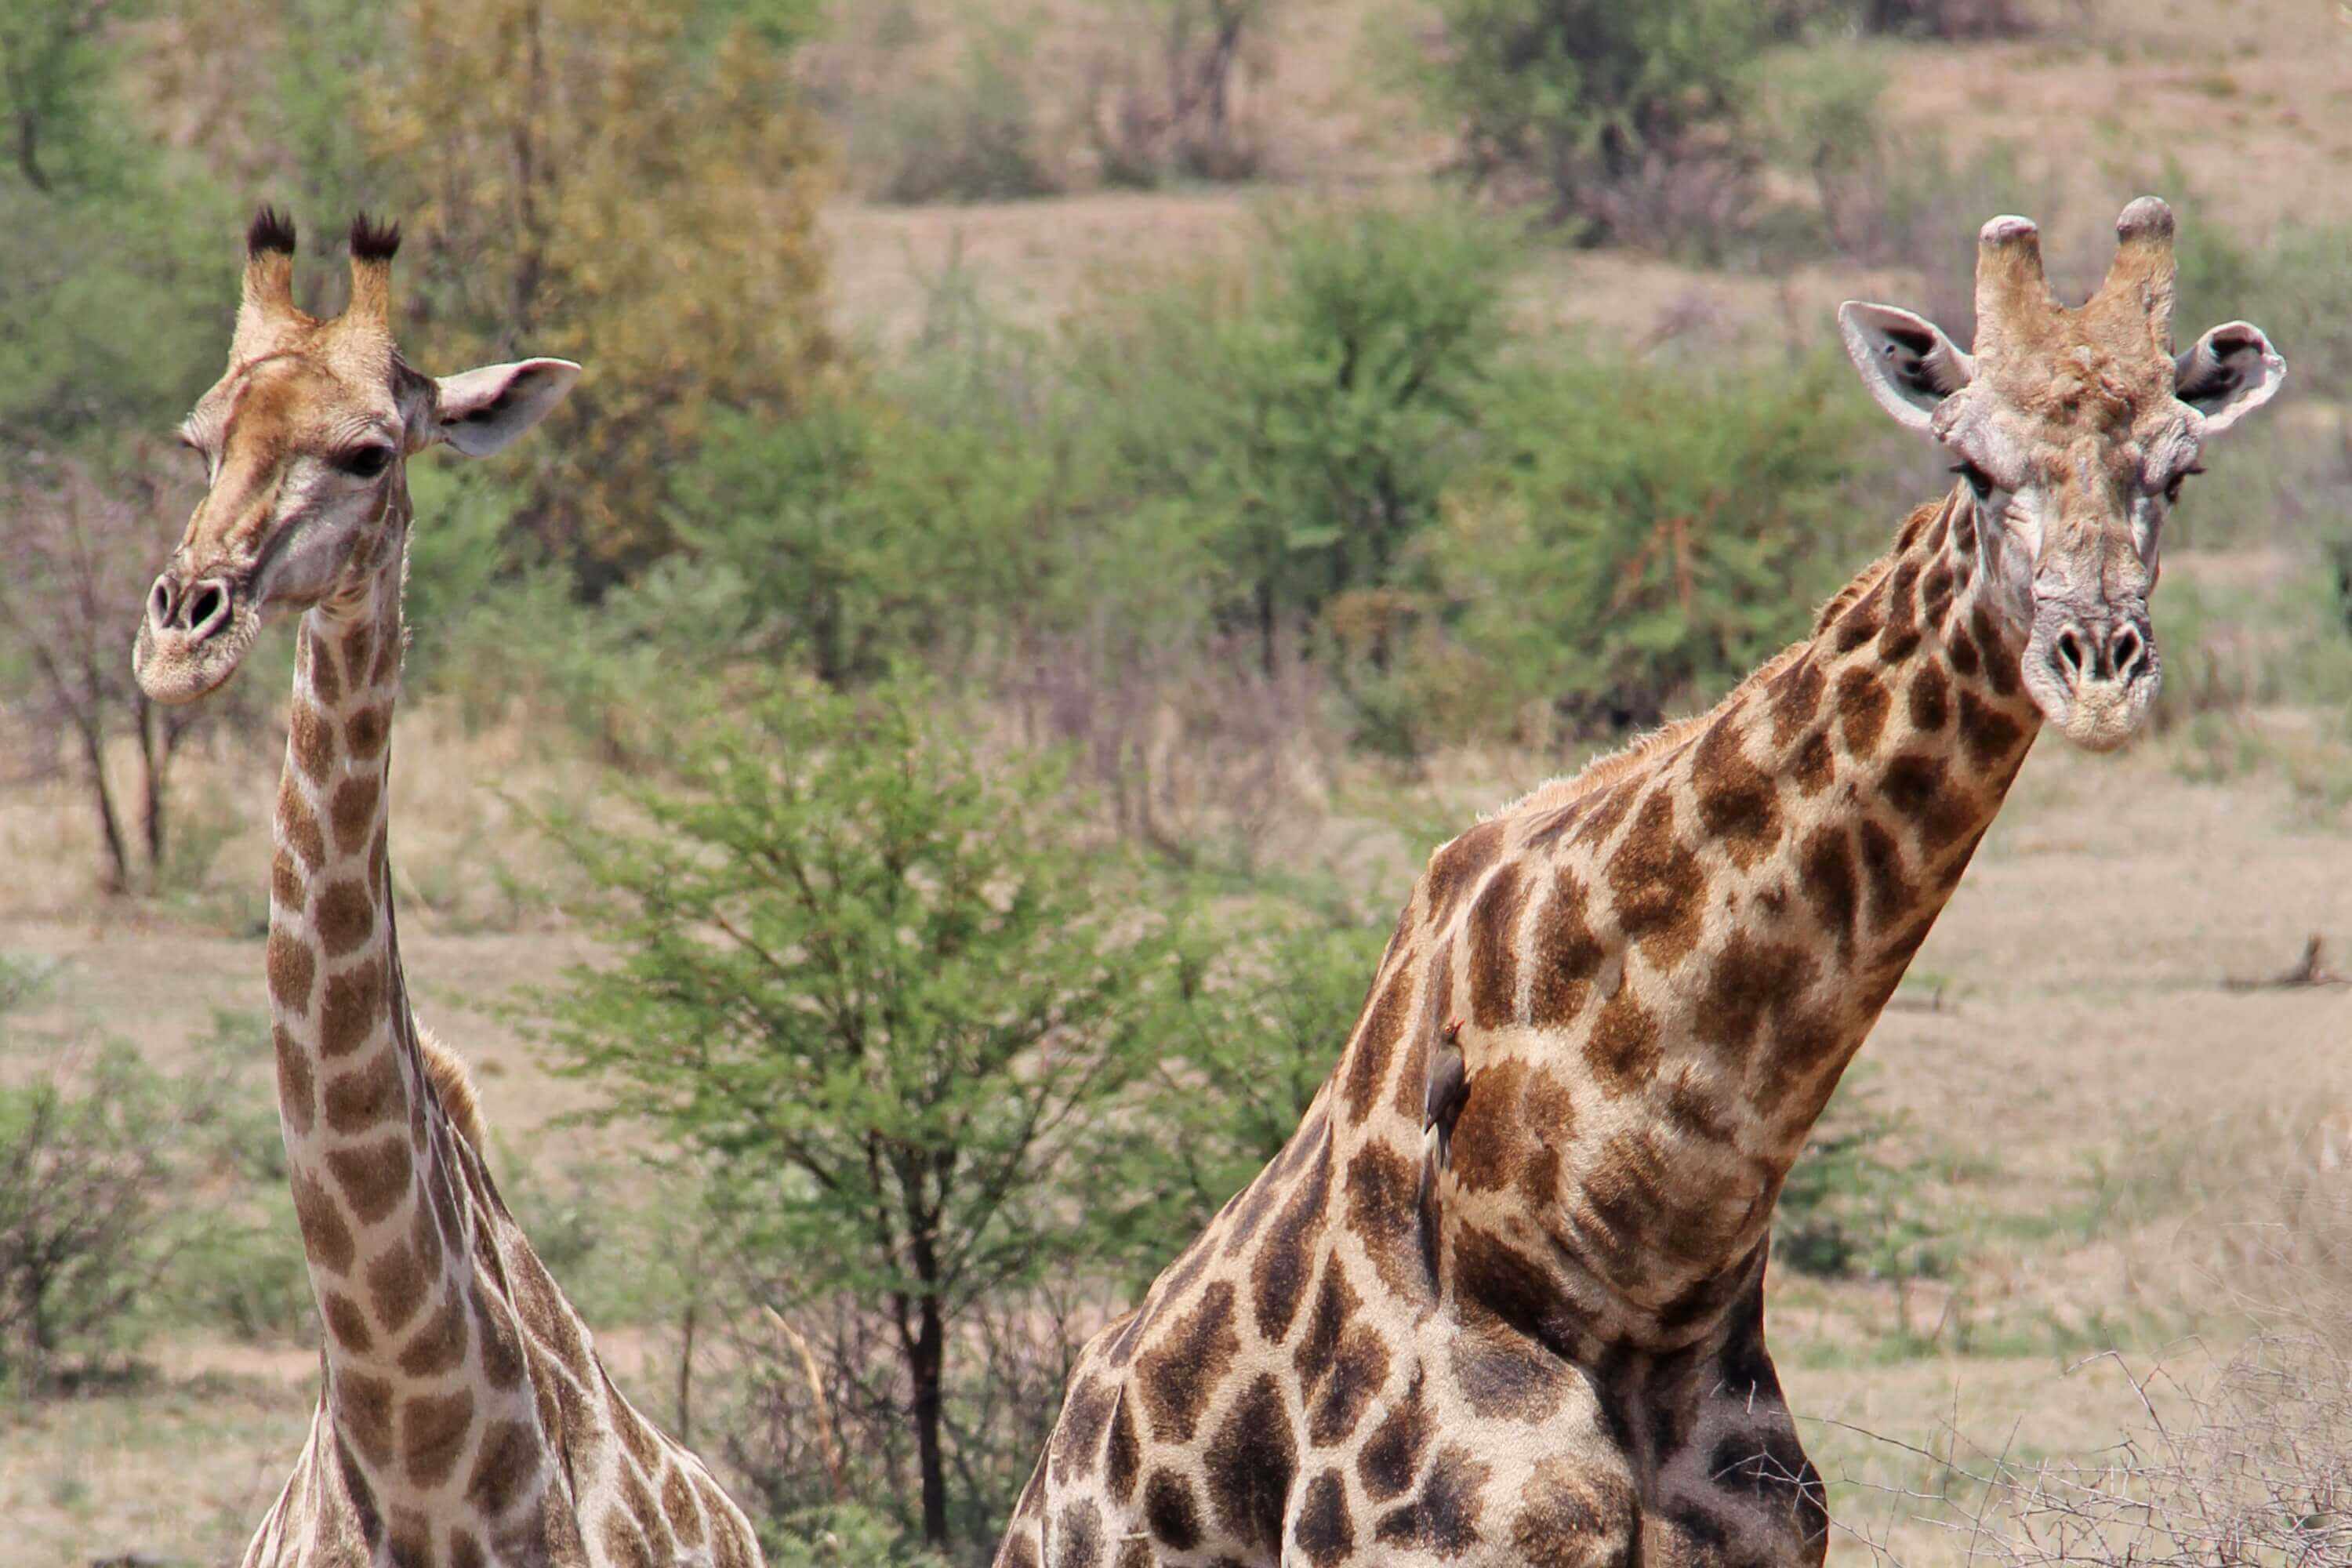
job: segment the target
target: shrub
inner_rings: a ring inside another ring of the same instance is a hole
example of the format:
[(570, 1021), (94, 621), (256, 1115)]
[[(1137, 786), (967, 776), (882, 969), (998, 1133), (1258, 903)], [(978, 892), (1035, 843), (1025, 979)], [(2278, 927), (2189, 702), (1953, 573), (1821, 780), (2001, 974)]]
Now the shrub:
[(1773, 1217), (1775, 1263), (1818, 1279), (1867, 1278), (1898, 1282), (1942, 1274), (1948, 1267), (1925, 1194), (1927, 1169), (1918, 1162), (1898, 1163), (1889, 1149), (1904, 1130), (1901, 1120), (1878, 1109), (1859, 1072), (1851, 1074), (1817, 1123), (1784, 1185)]
[(157, 1239), (159, 1198), (168, 1185), (169, 1171), (152, 1135), (165, 1117), (161, 1081), (119, 1044), (63, 1061), (46, 1079), (0, 1089), (0, 1376), (41, 1386), (70, 1369), (90, 1367), (126, 1345), (128, 1313), (163, 1271)]
[(1104, 504), (1150, 516), (1154, 527), (1201, 540), (1221, 570), (1220, 621), (1256, 637), (1266, 670), (1282, 662), (1276, 640), (1300, 633), (1329, 605), (1356, 590), (1388, 586), (1412, 540), (1436, 521), (1438, 496), (1471, 454), (1479, 409), (1506, 339), (1500, 287), (1517, 266), (1512, 235), (1458, 205), (1290, 212), (1273, 218), (1265, 244), (1244, 272), (1200, 275), (1114, 301), (1084, 330), (1074, 367), (1079, 395), (1096, 409), (1105, 452)]
[(930, 413), (873, 395), (845, 394), (819, 400), (803, 418), (783, 424), (731, 416), (717, 420), (708, 450), (674, 481), (678, 535), (693, 554), (694, 575), (732, 608), (698, 627), (664, 628), (722, 657), (785, 657), (835, 686), (876, 679), (894, 658), (913, 655), (955, 665), (968, 658), (983, 638), (1014, 635), (1037, 615), (1040, 589), (1068, 571), (1050, 558), (1059, 476), (1040, 434), (986, 404)]
[(165, 1316), (222, 1323), (257, 1333), (284, 1328), (308, 1312), (310, 1297), (286, 1192), (277, 1121), (266, 1100), (249, 1100), (236, 1078), (231, 1048), (245, 1051), (267, 1033), (250, 1018), (220, 1015), (195, 1066), (176, 1074), (156, 1070), (123, 1042), (99, 1038), (81, 1029), (15, 1029), (4, 1016), (38, 988), (13, 963), (5, 972), (19, 979), (0, 1000), (0, 1052), (23, 1053), (0, 1087), (0, 1381), (42, 1390), (98, 1372), (131, 1352)]
[(1738, 678), (1807, 628), (1813, 606), (1856, 566), (1857, 531), (1893, 532), (1894, 517), (1857, 514), (1842, 494), (1860, 435), (1842, 378), (1827, 361), (1706, 380), (1688, 369), (1643, 370), (1612, 360), (1529, 370), (1487, 416), (1490, 448), (1477, 475), (1452, 492), (1444, 527), (1427, 549), (1440, 628), (1406, 679), (1419, 687), (1417, 708), (1463, 733), (1505, 730), (1531, 704), (1543, 704), (1588, 733), (1650, 725)]
[(1746, 163), (1736, 130), (1749, 102), (1748, 66), (1769, 25), (1769, 14), (1743, 0), (1664, 0), (1636, 6), (1599, 0), (1438, 0), (1442, 37), (1434, 58), (1413, 71), (1430, 110), (1460, 139), (1463, 165), (1478, 184), (1546, 204), (1555, 220), (1580, 220), (1589, 239), (1655, 237), (1622, 235), (1628, 189), (1685, 166), (1707, 163), (1737, 171)]
[(933, 1548), (996, 1525), (1003, 1456), (967, 1448), (954, 1397), (963, 1327), (978, 1305), (1029, 1284), (1078, 1244), (1063, 1216), (1095, 1193), (1100, 1107), (1162, 1052), (1155, 1018), (1164, 939), (1109, 917), (1137, 898), (1118, 861), (1074, 849), (1058, 836), (1059, 783), (1049, 771), (1014, 765), (982, 770), (899, 689), (885, 687), (861, 700), (782, 689), (676, 726), (668, 760), (679, 784), (635, 792), (643, 826), (612, 829), (567, 815), (553, 828), (595, 891), (581, 912), (615, 951), (612, 965), (575, 973), (569, 989), (546, 1000), (563, 1063), (612, 1085), (611, 1114), (649, 1121), (709, 1186), (741, 1267), (780, 1307), (832, 1306), (845, 1314), (834, 1331), (866, 1341), (868, 1387), (904, 1390), (887, 1441), (914, 1440), (922, 1537)]
[(874, 166), (873, 193), (884, 201), (906, 204), (1009, 200), (1052, 195), (1063, 184), (1046, 158), (1030, 74), (1036, 41), (1034, 26), (978, 20), (952, 68), (897, 85), (861, 151)]
[(1172, 1046), (1142, 1086), (1137, 1112), (1156, 1133), (1126, 1145), (1116, 1176), (1104, 1185), (1120, 1197), (1097, 1208), (1108, 1257), (1125, 1265), (1135, 1286), (1145, 1286), (1172, 1258), (1171, 1243), (1195, 1235), (1286, 1144), (1337, 1060), (1361, 1008), (1388, 937), (1384, 927), (1359, 920), (1327, 893), (1303, 909), (1275, 910), (1235, 919), (1221, 931), (1214, 949), (1190, 954)]

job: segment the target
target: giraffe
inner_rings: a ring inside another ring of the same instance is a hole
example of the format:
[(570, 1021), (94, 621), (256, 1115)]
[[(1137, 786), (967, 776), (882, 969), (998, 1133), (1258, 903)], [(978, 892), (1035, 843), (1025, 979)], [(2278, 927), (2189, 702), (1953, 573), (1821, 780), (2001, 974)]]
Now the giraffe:
[(478, 1112), (464, 1067), (415, 1022), (396, 941), (388, 868), (387, 795), (391, 730), (406, 637), (400, 605), (412, 515), (404, 465), (436, 443), (474, 458), (497, 452), (559, 405), (580, 374), (577, 364), (537, 358), (435, 380), (409, 367), (393, 342), (389, 275), (399, 233), (362, 217), (350, 229), (351, 302), (340, 316), (320, 321), (293, 303), (293, 225), (267, 207), (252, 222), (227, 373), (198, 403), (181, 433), (205, 464), (209, 488), (149, 596), (132, 657), (140, 685), (161, 702), (197, 700), (232, 677), (271, 614), (299, 615), (288, 747), (277, 801), (266, 964), (282, 1129), (299, 1230), (323, 1333), (321, 1394), (295, 1470), (246, 1551), (245, 1564), (707, 1564), (735, 1568), (762, 1560), (750, 1523), (694, 1456), (639, 1415), (607, 1376), (590, 1334), (500, 1200), (485, 1162)]
[(2004, 216), (1980, 232), (1974, 354), (1910, 311), (1853, 302), (1839, 312), (1846, 345), (1877, 401), (1958, 459), (1954, 488), (1903, 519), (1892, 547), (1825, 605), (1810, 637), (1764, 664), (1713, 710), (1523, 797), (1435, 851), (1409, 899), (1346, 1048), (1287, 1144), (1075, 1363), (1063, 1410), (999, 1549), (997, 1568), (1140, 1568), (1147, 1563), (1820, 1564), (1829, 1517), (1764, 1342), (1763, 1287), (1773, 1204), (1810, 1128), (1957, 883), (2044, 721), (2092, 750), (2119, 745), (2145, 718), (2159, 673), (2147, 613), (2162, 522), (2204, 443), (2273, 394), (2284, 367), (2259, 330), (2233, 322), (2171, 355), (2172, 215), (2147, 197), (2124, 209), (2115, 266), (2087, 305), (2063, 309), (2044, 283), (2035, 226)]

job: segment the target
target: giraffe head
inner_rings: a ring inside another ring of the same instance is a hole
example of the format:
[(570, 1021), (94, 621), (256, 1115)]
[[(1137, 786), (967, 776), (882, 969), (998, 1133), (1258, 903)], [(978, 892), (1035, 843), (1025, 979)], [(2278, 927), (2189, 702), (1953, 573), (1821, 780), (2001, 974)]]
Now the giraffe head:
[(134, 672), (148, 696), (165, 702), (188, 701), (214, 690), (236, 671), (270, 613), (319, 606), (361, 587), (392, 561), (407, 516), (404, 460), (439, 442), (474, 458), (498, 451), (560, 404), (579, 375), (577, 364), (538, 358), (436, 379), (410, 368), (393, 340), (389, 269), (398, 245), (398, 229), (357, 218), (350, 230), (351, 300), (342, 314), (324, 321), (301, 311), (291, 298), (295, 233), (290, 221), (265, 207), (249, 226), (241, 298), (226, 374), (199, 400), (180, 433), (205, 464), (208, 489), (149, 595), (133, 653)]
[(1950, 452), (1981, 513), (1992, 595), (2021, 637), (2023, 684), (2044, 716), (2072, 740), (2095, 751), (2121, 745), (2147, 717), (2161, 675), (2147, 604), (2158, 580), (2161, 526), (2208, 441), (2272, 398), (2285, 367), (2261, 330), (2242, 321), (2212, 329), (2176, 357), (2169, 325), (2174, 296), (2173, 215), (2161, 200), (2142, 196), (2117, 218), (2118, 252), (2101, 289), (2078, 310), (2059, 305), (2044, 279), (2037, 227), (2024, 217), (1996, 217), (1980, 231), (1973, 353), (1963, 352), (1934, 323), (1895, 307), (1848, 301), (1839, 311), (1844, 342), (1875, 399), (1906, 426), (1931, 436)]

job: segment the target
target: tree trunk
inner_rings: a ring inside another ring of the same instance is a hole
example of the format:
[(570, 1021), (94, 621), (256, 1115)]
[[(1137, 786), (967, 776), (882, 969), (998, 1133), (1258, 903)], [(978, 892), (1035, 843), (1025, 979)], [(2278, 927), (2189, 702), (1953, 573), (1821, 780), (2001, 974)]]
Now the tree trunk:
[(924, 1536), (928, 1545), (944, 1551), (948, 1544), (947, 1497), (941, 1435), (943, 1394), (943, 1331), (937, 1297), (926, 1294), (919, 1304), (920, 1323), (911, 1363), (922, 1496)]
[(172, 750), (171, 737), (158, 733), (162, 724), (154, 704), (142, 696), (135, 699), (134, 716), (142, 759), (143, 778), (142, 827), (147, 862), (148, 892), (161, 892), (165, 861), (166, 837), (166, 775)]
[[(949, 1547), (945, 1470), (942, 1444), (944, 1332), (937, 1296), (929, 1292), (911, 1300), (904, 1292), (894, 1297), (893, 1304), (910, 1380), (921, 1494), (923, 1535), (927, 1546), (944, 1552)], [(919, 1258), (916, 1272), (929, 1283), (928, 1272)]]
[(77, 726), (83, 746), (92, 795), (111, 869), (110, 892), (128, 892), (131, 886), (130, 860), (118, 814), (105, 773), (102, 738), (94, 727), (85, 724)]

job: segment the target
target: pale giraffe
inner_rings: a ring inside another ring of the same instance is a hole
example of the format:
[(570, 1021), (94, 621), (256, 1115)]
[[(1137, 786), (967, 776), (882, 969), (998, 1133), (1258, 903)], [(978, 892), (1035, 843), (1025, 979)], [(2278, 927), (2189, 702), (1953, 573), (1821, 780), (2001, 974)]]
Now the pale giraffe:
[(1771, 1209), (1811, 1126), (1954, 888), (2044, 720), (2095, 750), (2122, 742), (2146, 714), (2158, 674), (2147, 613), (2163, 518), (2205, 440), (2272, 395), (2284, 368), (2259, 331), (2236, 323), (2170, 355), (2171, 214), (2147, 198), (2122, 214), (2120, 255), (2094, 300), (2067, 311), (2049, 296), (2032, 224), (1997, 218), (1980, 237), (1975, 357), (1909, 312), (1852, 303), (1840, 311), (1848, 346), (1879, 401), (1953, 453), (1963, 480), (1903, 521), (1893, 549), (1831, 600), (1811, 637), (1769, 662), (1711, 711), (1526, 797), (1436, 851), (1402, 914), (1352, 1038), (1290, 1143), (1079, 1360), (1048, 1449), (1016, 1507), (998, 1568), (1135, 1568), (1154, 1563), (1818, 1564), (1828, 1516), (1763, 1342), (1763, 1286)]
[(322, 1394), (295, 1471), (246, 1551), (247, 1565), (756, 1564), (761, 1557), (750, 1524), (697, 1458), (635, 1412), (606, 1376), (589, 1332), (502, 1204), (486, 1166), (471, 1090), (462, 1068), (413, 1019), (395, 936), (387, 851), (387, 774), (404, 642), (401, 596), (412, 512), (404, 475), (409, 458), (440, 442), (477, 458), (500, 449), (563, 400), (579, 367), (540, 358), (436, 380), (408, 367), (393, 341), (388, 279), (398, 232), (358, 221), (351, 229), (351, 303), (339, 318), (314, 320), (292, 301), (293, 227), (266, 208), (253, 224), (227, 374), (200, 400), (182, 433), (205, 463), (210, 487), (151, 595), (133, 658), (141, 686), (158, 701), (193, 701), (231, 678), (269, 616), (299, 614), (288, 752), (276, 805), (267, 967), (283, 1135), (308, 1269), (324, 1329)]

